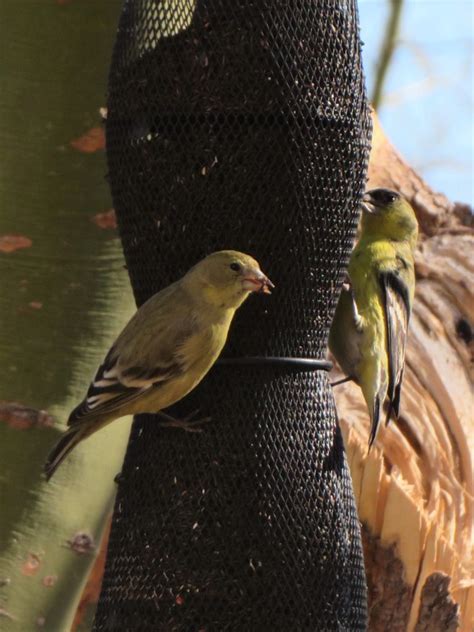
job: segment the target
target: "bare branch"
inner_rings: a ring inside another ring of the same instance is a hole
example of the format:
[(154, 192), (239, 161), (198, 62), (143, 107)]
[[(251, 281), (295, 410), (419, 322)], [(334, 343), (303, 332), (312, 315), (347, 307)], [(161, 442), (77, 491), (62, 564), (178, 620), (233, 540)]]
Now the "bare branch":
[(391, 7), (387, 22), (385, 34), (380, 53), (376, 71), (375, 83), (371, 100), (373, 105), (376, 109), (380, 106), (385, 78), (393, 56), (397, 43), (400, 21), (404, 0), (390, 0)]

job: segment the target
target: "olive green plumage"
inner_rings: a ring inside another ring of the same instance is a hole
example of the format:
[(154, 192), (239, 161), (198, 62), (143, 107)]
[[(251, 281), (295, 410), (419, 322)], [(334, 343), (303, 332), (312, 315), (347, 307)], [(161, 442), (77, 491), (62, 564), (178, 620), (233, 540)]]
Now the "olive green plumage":
[(246, 254), (230, 250), (213, 253), (197, 264), (181, 279), (153, 296), (141, 306), (115, 341), (98, 370), (85, 398), (71, 413), (67, 424), (72, 427), (63, 435), (50, 454), (45, 466), (46, 476), (50, 478), (60, 463), (78, 443), (115, 419), (130, 414), (158, 412), (178, 401), (195, 388), (212, 366), (223, 349), (234, 314), (251, 292), (270, 293), (271, 282), (261, 271), (258, 263)]
[(398, 418), (408, 325), (415, 289), (414, 252), (418, 231), (418, 224), (413, 210), (408, 202), (397, 193), (384, 189), (375, 189), (364, 196), (360, 238), (351, 256), (348, 270), (349, 284), (344, 285), (336, 310), (329, 337), (329, 346), (345, 374), (358, 383), (361, 388), (368, 407), (371, 421), (370, 446), (375, 439), (384, 402), (388, 398), (387, 423), (392, 413)]

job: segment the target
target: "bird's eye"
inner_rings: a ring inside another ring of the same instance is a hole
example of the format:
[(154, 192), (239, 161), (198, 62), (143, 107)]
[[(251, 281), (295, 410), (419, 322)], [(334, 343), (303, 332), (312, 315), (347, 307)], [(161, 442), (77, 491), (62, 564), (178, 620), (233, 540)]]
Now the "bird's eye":
[(383, 205), (387, 205), (391, 204), (396, 201), (397, 198), (399, 197), (397, 193), (392, 191), (382, 189), (380, 192), (380, 201)]
[(230, 267), (233, 271), (238, 272), (241, 270), (241, 265), (238, 263), (232, 263), (231, 262)]

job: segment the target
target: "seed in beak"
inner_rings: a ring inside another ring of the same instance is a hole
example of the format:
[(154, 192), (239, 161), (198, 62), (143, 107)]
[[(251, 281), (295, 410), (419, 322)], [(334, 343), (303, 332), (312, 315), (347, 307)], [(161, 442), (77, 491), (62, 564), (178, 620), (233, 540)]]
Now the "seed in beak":
[(260, 271), (248, 276), (244, 278), (242, 284), (244, 289), (251, 292), (270, 294), (271, 292), (271, 288), (274, 288), (274, 284)]
[(265, 275), (265, 278), (260, 291), (265, 294), (271, 294), (271, 290), (275, 287), (273, 283)]
[(374, 204), (370, 193), (365, 193), (362, 199), (361, 206), (364, 212), (368, 213), (369, 214), (375, 214), (376, 212), (375, 206)]

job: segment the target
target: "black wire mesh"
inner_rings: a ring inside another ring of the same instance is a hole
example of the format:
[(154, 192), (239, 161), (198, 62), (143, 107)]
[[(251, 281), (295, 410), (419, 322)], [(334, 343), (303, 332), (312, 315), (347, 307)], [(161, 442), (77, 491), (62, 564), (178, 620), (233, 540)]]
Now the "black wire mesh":
[[(128, 267), (138, 304), (181, 275), (194, 263), (213, 250), (232, 247), (254, 255), (278, 287), (271, 297), (252, 297), (236, 316), (225, 355), (324, 356), (329, 326), (354, 235), (358, 204), (364, 188), (370, 127), (363, 82), (355, 0), (155, 0), (133, 0), (124, 3), (110, 77), (107, 128), (107, 145), (111, 186)], [(171, 411), (179, 417), (197, 408), (214, 419), (201, 435), (161, 428), (145, 415), (135, 421), (118, 489), (104, 581), (94, 630), (134, 630), (200, 632), (243, 631), (356, 630), (366, 626), (366, 591), (358, 520), (327, 374), (273, 367), (216, 366), (197, 390)]]

